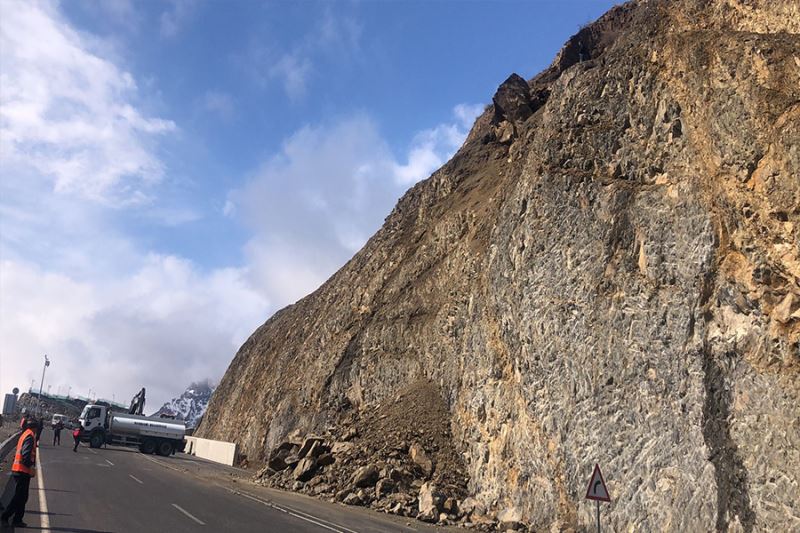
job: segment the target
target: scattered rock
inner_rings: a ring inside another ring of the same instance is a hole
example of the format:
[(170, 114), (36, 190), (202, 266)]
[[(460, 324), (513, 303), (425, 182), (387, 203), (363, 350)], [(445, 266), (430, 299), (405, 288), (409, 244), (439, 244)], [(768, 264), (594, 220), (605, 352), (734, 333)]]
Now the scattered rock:
[(331, 453), (337, 455), (347, 453), (352, 451), (356, 446), (351, 442), (335, 442), (331, 449)]
[(267, 463), (268, 467), (275, 471), (281, 471), (288, 468), (289, 464), (286, 462), (286, 458), (293, 455), (297, 448), (295, 444), (286, 441), (279, 446), (271, 453)]
[(442, 506), (443, 511), (450, 515), (455, 515), (459, 514), (459, 510), (458, 505), (456, 498), (449, 497), (445, 499), (445, 500)]
[(394, 482), (389, 479), (380, 479), (377, 483), (375, 487), (375, 498), (379, 499), (388, 494), (392, 492), (395, 486)]
[(418, 500), (418, 505), (419, 513), (426, 516), (432, 516), (435, 520), (442, 509), (442, 497), (436, 486), (431, 483), (424, 483), (420, 489)]
[(783, 299), (780, 304), (775, 307), (773, 311), (772, 316), (775, 320), (783, 324), (788, 323), (792, 318), (792, 308), (795, 300), (794, 293), (788, 293)]
[(296, 480), (303, 481), (308, 481), (313, 477), (317, 466), (317, 462), (315, 458), (311, 457), (305, 457), (299, 461), (293, 472), (293, 475)]
[(432, 475), (434, 467), (433, 462), (420, 443), (413, 443), (409, 450), (409, 453), (412, 460), (420, 469), (427, 479)]
[[(320, 446), (325, 440), (318, 437), (310, 437), (306, 438), (303, 444), (300, 448), (297, 454), (300, 459), (304, 458), (314, 449), (319, 450)], [(320, 450), (317, 455), (322, 452)]]
[(422, 521), (426, 522), (433, 523), (437, 522), (438, 518), (438, 513), (434, 510), (430, 510), (426, 512), (421, 512), (416, 515), (416, 519)]
[(373, 465), (367, 465), (369, 466), (364, 466), (356, 470), (352, 478), (352, 484), (356, 487), (365, 487), (374, 485), (378, 479), (378, 469)]
[(317, 465), (321, 467), (327, 466), (333, 464), (335, 461), (334, 455), (330, 453), (322, 453), (317, 459)]
[(342, 502), (347, 505), (361, 505), (362, 501), (356, 493), (349, 493), (343, 498)]
[(497, 520), (502, 530), (512, 530), (516, 531), (524, 528), (524, 524), (522, 522), (522, 517), (520, 509), (516, 507), (510, 507), (502, 510), (497, 516)]

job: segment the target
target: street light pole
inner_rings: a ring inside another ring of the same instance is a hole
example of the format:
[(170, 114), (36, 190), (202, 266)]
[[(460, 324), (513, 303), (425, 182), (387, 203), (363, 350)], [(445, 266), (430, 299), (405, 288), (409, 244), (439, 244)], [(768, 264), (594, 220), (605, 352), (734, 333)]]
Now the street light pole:
[(43, 368), (42, 378), (41, 378), (39, 394), (37, 405), (37, 413), (41, 416), (41, 407), (42, 395), (43, 383), (45, 375), (46, 368), (49, 366), (50, 362), (47, 355), (45, 353), (45, 362)]

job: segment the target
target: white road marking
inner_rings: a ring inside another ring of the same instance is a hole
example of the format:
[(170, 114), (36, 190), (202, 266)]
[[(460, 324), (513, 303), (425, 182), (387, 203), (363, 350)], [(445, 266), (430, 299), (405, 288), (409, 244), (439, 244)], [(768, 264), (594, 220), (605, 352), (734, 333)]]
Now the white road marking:
[(107, 459), (106, 460), (106, 461), (109, 465), (114, 466), (114, 463)]
[(130, 474), (129, 473), (129, 477), (130, 477), (134, 480), (140, 484), (144, 484), (143, 483), (141, 480)]
[(42, 470), (41, 455), (41, 449), (37, 454), (37, 461), (38, 465), (37, 472), (37, 480), (39, 497), (40, 517), (40, 525), (42, 529), (50, 529), (48, 510), (46, 499), (46, 495)]
[[(312, 523), (329, 530), (338, 533), (359, 533), (359, 532), (325, 520), (316, 516), (288, 507), (284, 507), (262, 499), (245, 492), (232, 489), (219, 485), (232, 493), (239, 495), (257, 502), (281, 512), (286, 513), (305, 521)], [(185, 475), (187, 471), (174, 467), (159, 460), (143, 455), (144, 458), (152, 462)], [(188, 515), (183, 509), (174, 504), (174, 506)]]
[(181, 507), (174, 503), (173, 502), (172, 506), (200, 525), (205, 525), (205, 523), (200, 520)]
[(281, 506), (267, 500), (261, 499), (246, 492), (228, 489), (231, 493), (239, 495), (257, 502), (274, 509), (291, 515), (302, 520), (309, 522), (334, 532), (339, 533), (359, 533), (345, 527), (325, 520), (316, 516), (288, 507)]
[(88, 448), (88, 451), (96, 455), (98, 454), (97, 452), (90, 448)]
[(175, 471), (182, 474), (186, 472), (186, 470), (182, 470), (180, 469), (167, 464), (159, 460), (144, 455), (144, 458), (150, 461), (159, 465)]

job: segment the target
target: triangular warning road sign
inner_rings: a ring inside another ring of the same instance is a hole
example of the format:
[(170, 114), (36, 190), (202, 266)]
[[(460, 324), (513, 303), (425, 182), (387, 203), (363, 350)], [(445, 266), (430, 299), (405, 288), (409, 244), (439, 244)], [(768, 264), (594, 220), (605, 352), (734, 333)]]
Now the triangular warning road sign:
[(586, 499), (588, 499), (609, 502), (611, 501), (610, 496), (598, 464), (596, 464), (590, 481), (587, 490)]

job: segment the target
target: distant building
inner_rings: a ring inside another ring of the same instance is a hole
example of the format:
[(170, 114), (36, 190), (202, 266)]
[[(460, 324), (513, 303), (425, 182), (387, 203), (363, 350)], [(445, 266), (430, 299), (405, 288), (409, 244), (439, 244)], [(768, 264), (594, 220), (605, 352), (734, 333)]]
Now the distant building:
[(15, 409), (17, 401), (17, 396), (14, 394), (5, 394), (5, 397), (3, 405), (2, 414), (5, 415), (12, 415)]

